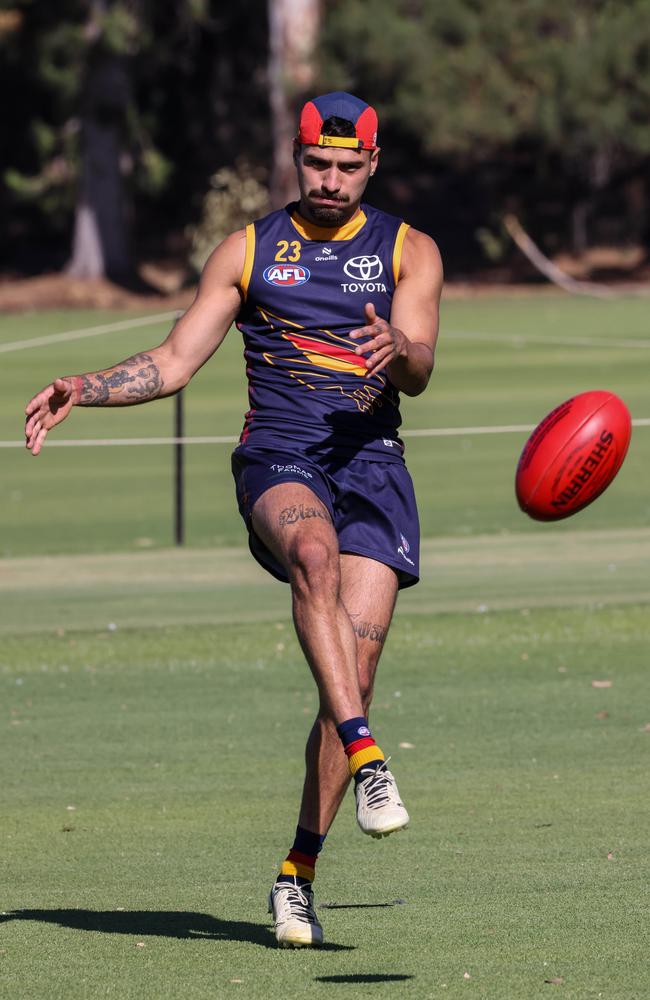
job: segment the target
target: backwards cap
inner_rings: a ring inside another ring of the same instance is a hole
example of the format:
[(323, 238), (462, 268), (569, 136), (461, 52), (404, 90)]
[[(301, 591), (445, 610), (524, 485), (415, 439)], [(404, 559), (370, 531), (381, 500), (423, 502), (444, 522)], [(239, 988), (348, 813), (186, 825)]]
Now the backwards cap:
[[(377, 137), (378, 121), (376, 112), (373, 108), (360, 99), (346, 92), (333, 92), (313, 99), (307, 102), (301, 111), (297, 141), (305, 145), (328, 146), (347, 148), (372, 150), (377, 148)], [(321, 131), (324, 121), (334, 116), (347, 120), (355, 127), (355, 137), (325, 136)]]

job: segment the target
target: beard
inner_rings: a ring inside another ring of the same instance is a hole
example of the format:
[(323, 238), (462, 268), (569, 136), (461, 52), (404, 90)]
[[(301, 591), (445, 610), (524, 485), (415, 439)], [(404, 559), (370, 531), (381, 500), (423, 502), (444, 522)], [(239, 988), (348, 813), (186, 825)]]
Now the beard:
[[(308, 200), (309, 209), (314, 221), (320, 224), (330, 225), (339, 223), (346, 220), (349, 213), (349, 203), (348, 199), (341, 199), (337, 205), (321, 205)], [(316, 197), (322, 197), (321, 192), (310, 192), (309, 199)]]

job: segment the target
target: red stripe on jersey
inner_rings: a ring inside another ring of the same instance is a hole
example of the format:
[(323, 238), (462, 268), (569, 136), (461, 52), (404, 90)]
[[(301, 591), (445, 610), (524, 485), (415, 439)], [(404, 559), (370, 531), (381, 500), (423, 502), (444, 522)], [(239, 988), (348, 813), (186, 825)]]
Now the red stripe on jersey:
[(363, 358), (355, 354), (351, 350), (318, 340), (313, 340), (308, 338), (296, 336), (292, 334), (284, 334), (298, 349), (314, 352), (359, 366), (363, 366)]

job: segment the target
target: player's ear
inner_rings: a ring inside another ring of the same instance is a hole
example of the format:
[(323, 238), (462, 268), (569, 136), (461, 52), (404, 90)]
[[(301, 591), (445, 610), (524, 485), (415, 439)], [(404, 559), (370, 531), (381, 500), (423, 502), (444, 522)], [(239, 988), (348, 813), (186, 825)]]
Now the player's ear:
[(378, 147), (371, 152), (370, 161), (370, 176), (374, 175), (378, 167), (380, 148)]
[(300, 157), (301, 149), (301, 145), (296, 137), (293, 140), (293, 151), (292, 155), (294, 164), (298, 164)]

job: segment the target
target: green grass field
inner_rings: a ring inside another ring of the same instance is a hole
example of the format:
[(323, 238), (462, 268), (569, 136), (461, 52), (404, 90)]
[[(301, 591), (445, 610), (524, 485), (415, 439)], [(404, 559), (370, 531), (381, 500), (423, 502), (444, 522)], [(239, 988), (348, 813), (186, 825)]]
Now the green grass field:
[[(650, 427), (637, 426), (625, 465), (610, 490), (586, 511), (558, 525), (537, 525), (518, 512), (513, 493), (514, 468), (525, 432), (407, 438), (423, 523), (423, 581), (401, 598), (380, 671), (372, 722), (394, 765), (413, 822), (407, 833), (376, 843), (357, 832), (348, 798), (324, 848), (316, 889), (328, 947), (316, 952), (277, 950), (265, 911), (265, 896), (293, 832), (302, 772), (302, 747), (315, 707), (315, 692), (290, 625), (287, 591), (252, 563), (235, 507), (226, 445), (188, 447), (188, 547), (171, 549), (171, 449), (167, 447), (47, 447), (37, 460), (16, 448), (1, 449), (0, 627), (2, 908), (0, 915), (0, 996), (28, 998), (132, 998), (473, 997), (488, 1000), (526, 1000), (555, 995), (574, 1000), (648, 1000), (650, 683), (648, 677), (650, 573)], [(623, 395), (637, 421), (649, 418), (647, 300), (595, 302), (542, 293), (524, 298), (487, 298), (445, 303), (437, 371), (427, 395), (406, 402), (404, 427), (414, 429), (533, 424), (562, 399), (586, 388), (608, 388)], [(162, 339), (166, 326), (1, 352), (0, 442), (19, 440), (25, 399), (55, 375), (102, 367)], [(190, 385), (186, 397), (188, 435), (237, 435), (246, 405), (239, 338), (233, 330), (222, 350)], [(57, 433), (58, 440), (168, 436), (172, 432), (171, 402), (126, 410), (77, 412)], [(124, 314), (66, 312), (0, 319), (0, 345), (122, 319)], [(259, 753), (245, 753), (249, 733), (257, 734)]]

